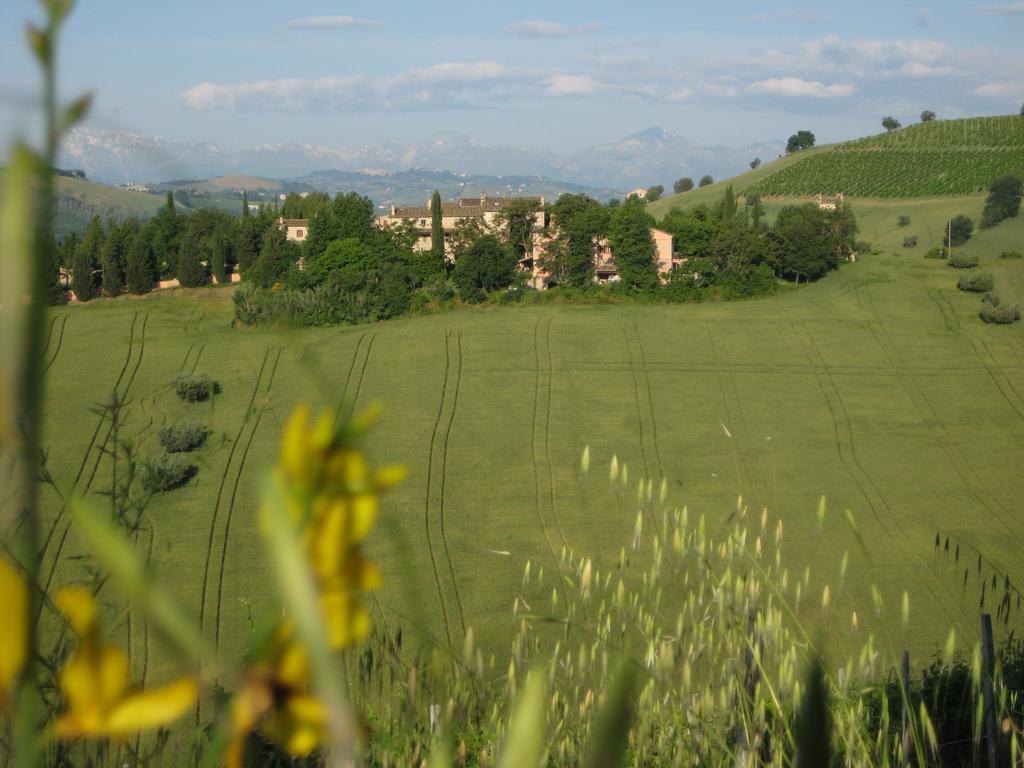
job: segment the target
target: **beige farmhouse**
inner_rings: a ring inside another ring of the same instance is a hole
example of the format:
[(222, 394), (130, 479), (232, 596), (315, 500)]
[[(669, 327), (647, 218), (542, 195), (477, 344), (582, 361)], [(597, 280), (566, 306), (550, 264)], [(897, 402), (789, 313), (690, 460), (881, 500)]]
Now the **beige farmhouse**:
[(306, 219), (290, 219), (278, 218), (278, 226), (285, 231), (287, 240), (301, 245), (308, 236), (309, 226), (309, 221)]
[[(523, 198), (507, 197), (488, 197), (484, 192), (477, 198), (461, 198), (456, 202), (442, 202), (442, 224), (445, 235), (453, 232), (465, 219), (474, 218), (481, 220), (486, 228), (493, 228), (500, 213), (510, 202)], [(391, 207), (388, 214), (378, 218), (378, 224), (382, 229), (399, 226), (409, 221), (417, 230), (419, 237), (414, 247), (420, 251), (429, 251), (432, 246), (432, 216), (429, 198), (425, 206)], [(535, 224), (538, 229), (543, 229), (548, 223), (543, 209), (545, 202), (543, 197), (527, 198), (536, 202), (540, 209), (536, 215)]]
[[(500, 212), (511, 202), (523, 198), (507, 197), (492, 197), (482, 194), (477, 197), (442, 203), (442, 223), (445, 234), (453, 233), (458, 225), (468, 219), (479, 219), (486, 229), (496, 228)], [(548, 215), (544, 210), (544, 197), (529, 198), (538, 204), (532, 248), (519, 265), (531, 275), (530, 285), (537, 289), (545, 289), (555, 284), (552, 276), (543, 267), (545, 253), (553, 245), (555, 233), (551, 231)], [(417, 251), (429, 251), (432, 246), (432, 217), (429, 199), (424, 206), (392, 206), (387, 214), (377, 218), (378, 228), (385, 229), (411, 224), (419, 235), (414, 247)], [(680, 261), (675, 255), (673, 236), (668, 232), (652, 227), (651, 236), (654, 243), (658, 270), (663, 279), (679, 265)], [(597, 242), (593, 249), (596, 283), (618, 282), (619, 275), (610, 243), (607, 239)], [(289, 241), (301, 244), (308, 238), (309, 221), (305, 219), (281, 219), (277, 221)]]

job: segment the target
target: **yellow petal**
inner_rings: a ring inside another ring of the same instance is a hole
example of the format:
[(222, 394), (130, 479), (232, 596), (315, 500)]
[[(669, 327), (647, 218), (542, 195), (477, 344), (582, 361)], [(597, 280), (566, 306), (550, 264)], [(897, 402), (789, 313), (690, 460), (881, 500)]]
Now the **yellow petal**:
[(86, 637), (95, 624), (97, 609), (96, 603), (90, 590), (83, 587), (66, 587), (59, 590), (54, 597), (54, 602), (66, 617), (77, 635), (81, 638)]
[(326, 627), (330, 647), (336, 650), (341, 650), (365, 638), (369, 633), (372, 625), (369, 614), (352, 593), (346, 590), (329, 590), (321, 594), (321, 607)]
[(114, 736), (126, 735), (167, 725), (182, 716), (194, 705), (198, 695), (198, 685), (194, 679), (183, 679), (157, 689), (133, 694), (126, 697), (111, 711), (107, 724), (107, 734)]
[(326, 708), (318, 698), (307, 695), (295, 695), (288, 698), (284, 706), (269, 718), (261, 729), (266, 736), (294, 756), (308, 755), (324, 742), (326, 727)]
[(329, 449), (335, 438), (335, 419), (333, 414), (329, 410), (324, 409), (316, 421), (310, 434), (310, 444), (314, 451), (323, 452)]
[(85, 736), (100, 729), (109, 712), (123, 697), (128, 684), (129, 664), (126, 654), (122, 650), (111, 648), (80, 649), (68, 660), (60, 674), (61, 689), (68, 706), (69, 714), (79, 722)]
[(27, 588), (18, 571), (5, 560), (0, 559), (0, 605), (3, 605), (3, 621), (0, 625), (0, 707), (6, 698), (23, 666), (27, 655), (28, 597)]
[(296, 688), (306, 687), (309, 681), (309, 675), (308, 656), (303, 646), (293, 641), (283, 649), (277, 663), (275, 678), (281, 683)]
[(385, 489), (396, 485), (404, 481), (408, 474), (408, 469), (403, 465), (389, 465), (376, 470), (374, 474), (374, 484), (379, 489)]
[(284, 430), (281, 442), (281, 464), (287, 474), (299, 477), (303, 476), (307, 466), (307, 435), (306, 431), (309, 415), (308, 406), (302, 405), (294, 409)]

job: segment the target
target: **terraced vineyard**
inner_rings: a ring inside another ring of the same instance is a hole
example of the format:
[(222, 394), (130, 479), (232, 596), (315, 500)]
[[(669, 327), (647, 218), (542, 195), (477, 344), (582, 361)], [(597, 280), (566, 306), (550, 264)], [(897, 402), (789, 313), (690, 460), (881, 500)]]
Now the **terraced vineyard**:
[(994, 178), (1009, 174), (1024, 176), (1024, 117), (1002, 116), (922, 123), (899, 130), (840, 144), (791, 164), (755, 182), (743, 191), (769, 197), (843, 193), (850, 196), (873, 198), (915, 198), (972, 194), (985, 190)]

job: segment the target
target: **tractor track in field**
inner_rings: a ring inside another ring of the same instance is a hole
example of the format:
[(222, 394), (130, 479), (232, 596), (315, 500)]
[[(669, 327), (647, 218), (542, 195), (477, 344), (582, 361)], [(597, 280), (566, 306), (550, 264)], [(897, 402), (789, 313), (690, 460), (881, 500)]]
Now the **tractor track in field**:
[(206, 607), (211, 563), (218, 519), (221, 507), (221, 503), (234, 457), (248, 425), (253, 417), (253, 409), (272, 349), (268, 347), (265, 351), (260, 365), (257, 372), (253, 388), (245, 408), (241, 423), (232, 442), (218, 487), (213, 512), (211, 516), (203, 574), (199, 615), (200, 630), (204, 629), (205, 623)]
[[(531, 426), (531, 454), (534, 478), (535, 500), (535, 508), (541, 532), (552, 556), (553, 563), (557, 565), (558, 561), (558, 555), (552, 542), (544, 520), (541, 501), (540, 459), (538, 455), (538, 423), (540, 415), (540, 397), (542, 389), (542, 371), (540, 361), (540, 341), (539, 337), (540, 319), (535, 322), (534, 332), (535, 382)], [(550, 398), (546, 409), (550, 412)], [(550, 463), (547, 464), (550, 478)]]
[(634, 396), (634, 402), (637, 419), (641, 457), (644, 467), (644, 473), (648, 478), (652, 477), (651, 467), (648, 456), (646, 446), (647, 441), (645, 433), (643, 411), (641, 401), (640, 386), (635, 366), (628, 328), (624, 323), (623, 332), (628, 358), (628, 364), (633, 384)]
[(62, 319), (55, 348), (51, 355), (49, 353), (56, 316), (51, 321), (44, 356), (49, 359), (44, 365), (42, 372), (42, 377), (45, 377), (56, 361), (62, 349), (68, 316), (65, 314)]
[[(726, 379), (735, 403), (735, 408), (729, 410), (737, 415), (737, 425), (739, 429), (735, 438), (742, 453), (741, 440), (746, 443), (747, 455), (755, 456), (756, 448), (752, 437), (753, 433), (748, 424), (742, 398), (737, 384), (735, 366), (732, 362), (727, 343), (715, 344), (715, 357), (725, 364), (719, 368), (728, 373), (727, 379), (722, 378), (723, 392)], [(764, 509), (766, 499), (772, 496), (772, 492), (760, 462), (755, 460), (745, 461), (748, 467), (747, 472), (752, 484), (751, 488), (755, 502), (759, 508)]]
[[(376, 337), (375, 333), (364, 332), (359, 337), (350, 363), (342, 393), (335, 411), (335, 421), (339, 424), (349, 420), (356, 407), (363, 383), (365, 374)], [(353, 395), (350, 401), (348, 397), (357, 366), (360, 370)], [(345, 413), (343, 420), (342, 416), (343, 409)], [(362, 355), (362, 363), (359, 362)]]
[(442, 452), (439, 509), (440, 527), (443, 546), (453, 587), (459, 614), (460, 622), (464, 636), (466, 631), (465, 613), (455, 573), (453, 560), (450, 550), (446, 525), (446, 502), (447, 470), (448, 452), (450, 437), (457, 410), (461, 384), (463, 361), (462, 338), (462, 331), (458, 329), (456, 337), (458, 354), (458, 362), (456, 370), (455, 385), (451, 409), (444, 435)]
[(551, 328), (553, 321), (550, 317), (545, 327), (545, 355), (547, 364), (546, 393), (546, 402), (544, 424), (544, 436), (548, 482), (548, 493), (551, 512), (560, 539), (564, 547), (569, 547), (563, 528), (558, 510), (555, 480), (550, 438), (551, 434), (551, 420), (553, 396), (553, 376), (554, 370), (551, 346)]
[(258, 409), (245, 446), (239, 460), (226, 514), (218, 577), (215, 619), (215, 649), (220, 650), (221, 626), (221, 614), (225, 568), (230, 537), (230, 532), (237, 495), (249, 452), (260, 426), (261, 421), (271, 394), (273, 384), (283, 348), (278, 346), (272, 367), (266, 381), (263, 393), (264, 400)]
[[(715, 371), (723, 407), (728, 421), (735, 428), (736, 426), (729, 403), (721, 367), (721, 360), (716, 342), (709, 325), (705, 322), (704, 327), (714, 359)], [(731, 433), (727, 435), (733, 457), (737, 480), (745, 490), (753, 492), (754, 486), (753, 481), (736, 438)]]
[[(143, 317), (137, 358), (128, 379), (124, 382), (124, 375), (127, 371), (134, 351), (134, 330), (138, 312), (133, 317), (128, 346), (128, 353), (112, 392), (121, 403), (125, 402), (128, 394), (140, 368), (145, 354), (145, 334), (149, 316), (148, 311)], [(44, 590), (48, 594), (59, 565), (61, 556), (72, 526), (69, 520), (64, 527), (53, 555)], [(98, 449), (92, 471), (82, 490), (83, 497), (89, 490), (104, 456), (109, 452), (107, 448), (115, 426), (111, 423)], [(95, 444), (95, 438), (101, 430), (106, 417), (105, 412), (100, 415), (100, 419), (72, 488), (74, 490), (81, 478), (88, 460), (89, 454)], [(61, 507), (40, 554), (41, 561), (66, 510), (66, 502)], [(121, 393), (116, 391), (123, 381), (124, 385)], [(40, 618), (37, 611), (36, 621)], [(41, 612), (42, 602), (38, 608)]]
[(994, 507), (997, 507), (1012, 520), (1013, 514), (984, 486), (967, 457), (950, 435), (931, 402), (911, 372), (906, 369), (896, 348), (883, 327), (869, 321), (869, 328), (877, 344), (895, 371), (901, 387), (910, 400), (933, 441), (943, 452), (959, 478), (980, 506), (986, 510), (992, 518), (1004, 526), (1011, 537), (1021, 544), (1021, 540), (1016, 531)]
[[(857, 455), (852, 424), (843, 399), (813, 337), (806, 328), (793, 323), (791, 328), (814, 371), (816, 380), (831, 417), (837, 454), (844, 467), (864, 498), (875, 520), (887, 538), (893, 539), (893, 531), (881, 513), (883, 509), (890, 518), (892, 511), (880, 490), (864, 467)], [(951, 621), (962, 631), (961, 615), (952, 615), (947, 608), (948, 601), (940, 599), (930, 579), (925, 581), (926, 588), (936, 603)], [(934, 565), (926, 562), (917, 554), (913, 556), (920, 564), (936, 573), (937, 579), (954, 603), (958, 602), (958, 597), (939, 576)]]
[(427, 474), (424, 507), (424, 518), (427, 546), (442, 613), (446, 639), (450, 647), (452, 641), (449, 617), (430, 529), (430, 514), (431, 490), (433, 478), (433, 464), (434, 448), (443, 414), (448, 387), (451, 363), (450, 356), (450, 335), (446, 331), (444, 335), (445, 353), (445, 364), (440, 398), (429, 445)]
[(657, 420), (649, 369), (646, 353), (639, 330), (638, 321), (634, 320), (633, 325), (633, 330), (639, 354), (641, 369), (647, 401), (647, 408), (650, 420), (651, 443), (655, 458), (659, 479), (663, 479), (665, 476), (663, 463), (659, 445)]
[[(1020, 419), (1024, 422), (1024, 398), (1005, 372), (1005, 366), (999, 365), (987, 344), (978, 334), (962, 327), (949, 300), (939, 291), (931, 288), (927, 293), (939, 307), (948, 329), (968, 341), (975, 356), (993, 382), (1005, 401), (1015, 412)], [(1003, 385), (1005, 383), (1014, 396), (1009, 395)], [(984, 352), (979, 351), (979, 344)], [(1020, 361), (1015, 352), (1015, 357)]]

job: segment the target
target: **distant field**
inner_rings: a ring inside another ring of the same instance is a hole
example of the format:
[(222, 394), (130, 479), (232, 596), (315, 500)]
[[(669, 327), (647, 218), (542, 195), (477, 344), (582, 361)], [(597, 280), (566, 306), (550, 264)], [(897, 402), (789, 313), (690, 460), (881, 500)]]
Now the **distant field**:
[[(199, 415), (215, 432), (198, 457), (199, 475), (184, 488), (153, 500), (138, 545), (223, 650), (240, 654), (269, 583), (254, 525), (259, 473), (273, 461), (283, 420), (295, 403), (307, 401), (346, 413), (345, 402), (383, 401), (386, 409), (370, 446), (374, 458), (408, 464), (410, 480), (390, 497), (373, 549), (387, 576), (378, 619), (457, 646), (470, 625), (487, 647), (503, 652), (525, 560), (552, 567), (562, 546), (577, 548), (607, 565), (629, 544), (636, 512), (633, 492), (609, 493), (606, 467), (613, 454), (628, 465), (633, 484), (642, 475), (668, 478), (671, 498), (716, 523), (732, 515), (739, 494), (755, 511), (764, 506), (784, 520), (788, 557), (794, 574), (812, 568), (811, 595), (837, 580), (839, 560), (849, 550), (852, 562), (838, 605), (861, 612), (861, 628), (920, 656), (943, 642), (952, 625), (965, 640), (974, 637), (978, 595), (961, 589), (961, 572), (932, 553), (937, 529), (982, 552), (1017, 580), (1022, 579), (1024, 463), (1024, 328), (983, 326), (976, 316), (979, 298), (956, 291), (954, 270), (914, 256), (869, 256), (814, 285), (761, 301), (687, 306), (567, 306), (492, 308), (357, 327), (285, 332), (232, 331), (229, 289), (162, 293), (145, 300), (102, 301), (56, 312), (48, 356), (50, 468), (67, 489), (74, 481), (100, 505), (109, 474), (107, 429), (88, 409), (115, 390), (129, 405), (122, 435), (144, 456), (155, 451), (158, 427), (186, 415)], [(86, 550), (51, 496), (44, 573), (54, 586), (87, 576)], [(210, 372), (224, 388), (212, 404), (189, 407), (177, 401), (167, 383), (180, 370)], [(155, 637), (116, 612), (140, 675), (163, 679)], [(1024, 263), (986, 259), (1004, 297), (1024, 299)], [(881, 624), (872, 619), (868, 589), (876, 581), (888, 607)], [(842, 518), (852, 510), (870, 551), (864, 556)], [(912, 623), (901, 631), (897, 608), (904, 588), (911, 594)], [(578, 476), (579, 454), (589, 444), (594, 468), (588, 480)], [(816, 532), (815, 509), (822, 494), (829, 509), (824, 535)], [(810, 600), (803, 615), (812, 624), (817, 614)], [(839, 641), (853, 630), (832, 627)]]

